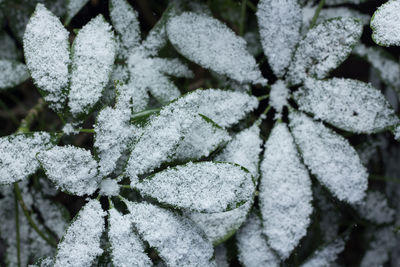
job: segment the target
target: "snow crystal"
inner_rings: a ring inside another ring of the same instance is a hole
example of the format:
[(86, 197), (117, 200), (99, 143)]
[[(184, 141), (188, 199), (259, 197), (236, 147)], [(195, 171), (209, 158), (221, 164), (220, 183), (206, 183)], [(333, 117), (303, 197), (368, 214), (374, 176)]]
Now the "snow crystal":
[(17, 60), (19, 57), (19, 52), (14, 41), (7, 33), (3, 32), (1, 32), (0, 35), (0, 59)]
[(96, 123), (94, 128), (95, 132), (95, 137), (94, 146), (99, 157), (99, 172), (103, 177), (108, 175), (116, 168), (117, 161), (128, 147), (129, 142), (132, 135), (133, 129), (129, 124), (130, 114), (125, 111), (122, 111), (118, 109), (114, 109), (107, 107), (101, 111), (97, 117)]
[(54, 266), (59, 267), (69, 266), (80, 267), (90, 266), (93, 261), (96, 257), (101, 255), (103, 251), (100, 247), (100, 238), (104, 228), (104, 222), (103, 217), (105, 216), (105, 212), (103, 211), (99, 201), (95, 200), (90, 200), (78, 214), (77, 217), (70, 226), (62, 240), (59, 244)]
[(72, 18), (90, 1), (88, 0), (68, 0), (67, 3), (67, 14), (65, 22), (66, 25), (68, 25)]
[(260, 135), (260, 129), (255, 123), (254, 125), (242, 131), (235, 135), (233, 139), (227, 145), (213, 160), (219, 161), (223, 161), (235, 163), (240, 165), (244, 167), (249, 170), (253, 177), (256, 179), (258, 178), (258, 169), (259, 157), (261, 150), (261, 146), (263, 142), (259, 135)]
[(351, 18), (335, 18), (318, 25), (309, 31), (303, 40), (301, 40), (288, 71), (287, 80), (293, 85), (300, 84), (307, 77), (314, 77), (320, 79), (324, 78), (330, 71), (342, 63), (350, 53), (354, 45), (358, 42), (362, 32), (362, 25), (357, 19)]
[(113, 208), (109, 210), (109, 227), (108, 236), (112, 247), (111, 251), (113, 264), (116, 266), (124, 267), (139, 266), (152, 266), (152, 263), (144, 251), (145, 249), (143, 242), (140, 239), (133, 231), (129, 215), (123, 215), (119, 213), (116, 209)]
[(312, 255), (310, 259), (308, 259), (305, 263), (300, 266), (302, 267), (313, 267), (330, 266), (336, 259), (338, 254), (342, 252), (345, 246), (345, 242), (341, 239), (338, 239), (317, 251)]
[(275, 119), (277, 119), (281, 118), (282, 114), (283, 107), (288, 105), (287, 99), (289, 95), (290, 92), (286, 85), (284, 81), (280, 80), (279, 80), (271, 86), (271, 88), (269, 96), (269, 105), (274, 108), (276, 112)]
[(116, 84), (117, 94), (117, 99), (115, 105), (116, 109), (123, 110), (130, 110), (134, 113), (139, 112), (145, 110), (148, 104), (149, 100), (149, 96), (145, 87), (138, 87), (135, 81), (130, 80), (127, 84)]
[(38, 152), (51, 148), (53, 146), (52, 142), (52, 138), (48, 133), (42, 132), (38, 132), (31, 134), (16, 134), (0, 138), (0, 184), (7, 184), (22, 180), (26, 178), (37, 170), (39, 166), (39, 164), (35, 157)]
[(48, 178), (59, 188), (80, 196), (87, 194), (92, 194), (97, 188), (99, 181), (97, 167), (97, 163), (93, 158), (90, 151), (80, 148), (72, 146), (63, 146), (65, 147), (56, 146), (46, 151), (42, 152), (37, 156)]
[(390, 0), (378, 8), (372, 17), (370, 25), (373, 31), (372, 38), (377, 44), (385, 46), (392, 46), (390, 45), (400, 46), (400, 0)]
[(68, 68), (70, 63), (69, 52), (69, 33), (63, 26), (57, 17), (55, 16), (41, 4), (38, 4), (34, 13), (26, 27), (23, 41), (25, 58), (32, 77), (38, 87), (45, 92), (45, 101), (50, 103), (50, 107), (58, 112), (62, 109), (66, 100), (65, 89), (67, 88), (69, 79)]
[(352, 204), (361, 201), (365, 195), (368, 182), (368, 174), (365, 168), (361, 163), (357, 153), (347, 140), (330, 129), (325, 127), (322, 123), (314, 121), (302, 113), (295, 112), (291, 112), (289, 117), (290, 119), (290, 127), (305, 163), (320, 182), (325, 186), (338, 198)]
[(277, 77), (282, 77), (291, 60), (295, 48), (300, 38), (300, 31), (302, 20), (302, 9), (296, 0), (283, 0), (277, 1), (261, 0), (257, 7), (257, 15), (261, 41), (265, 54), (272, 69)]
[(190, 163), (165, 170), (142, 180), (134, 186), (142, 195), (151, 197), (162, 203), (165, 203), (172, 206), (200, 212), (220, 212), (237, 208), (242, 204), (252, 199), (255, 187), (250, 174), (239, 166), (228, 163), (219, 163), (207, 162)]
[(74, 135), (79, 134), (79, 129), (77, 129), (77, 127), (78, 125), (73, 124), (75, 123), (66, 123), (63, 128), (62, 130), (65, 135)]
[(116, 49), (114, 38), (111, 27), (104, 19), (101, 15), (93, 19), (81, 29), (75, 39), (72, 49), (72, 64), (71, 85), (69, 95), (69, 100), (68, 104), (73, 114), (77, 115), (84, 112), (88, 112), (100, 98), (103, 88), (107, 85), (114, 61)]
[(107, 179), (102, 180), (99, 187), (100, 189), (100, 193), (101, 195), (110, 196), (115, 196), (119, 194), (119, 190), (120, 190), (117, 179), (115, 180), (107, 178)]
[(374, 68), (379, 72), (379, 75), (384, 82), (389, 85), (396, 89), (400, 87), (400, 65), (392, 56), (382, 49), (375, 47), (367, 47), (360, 43), (355, 48), (353, 51), (355, 54), (366, 59), (371, 65)]
[(384, 194), (377, 191), (372, 191), (367, 193), (366, 197), (365, 202), (359, 204), (356, 207), (360, 215), (364, 218), (372, 222), (379, 224), (389, 223), (393, 221), (395, 214), (395, 210), (389, 207), (388, 202)]
[(0, 89), (10, 88), (15, 86), (21, 83), (30, 77), (28, 73), (25, 65), (16, 61), (6, 60), (1, 60), (0, 58)]
[(282, 123), (277, 123), (274, 127), (265, 145), (264, 158), (260, 166), (261, 176), (261, 180), (259, 188), (259, 196), (260, 208), (263, 219), (263, 232), (268, 238), (268, 243), (272, 248), (278, 252), (282, 259), (286, 259), (297, 245), (302, 237), (306, 236), (307, 228), (310, 222), (310, 215), (312, 212), (311, 199), (312, 201), (311, 181), (307, 170), (301, 162), (293, 139), (286, 125)]
[(394, 111), (381, 92), (374, 88), (369, 84), (357, 80), (338, 78), (334, 78), (328, 80), (320, 81), (312, 79), (307, 79), (304, 84), (304, 87), (300, 88), (294, 95), (300, 110), (314, 114), (314, 117), (325, 121), (341, 129), (358, 133), (374, 133), (399, 123), (399, 120)]
[(231, 237), (244, 222), (252, 206), (253, 202), (254, 201), (250, 200), (238, 208), (229, 211), (216, 213), (207, 213), (195, 212), (187, 213), (186, 216), (190, 218), (194, 222), (203, 230), (207, 237), (214, 245), (219, 244)]
[(279, 265), (279, 260), (272, 250), (268, 246), (266, 238), (262, 235), (262, 227), (260, 218), (255, 214), (253, 213), (242, 227), (238, 232), (236, 236), (237, 241), (238, 253), (239, 261), (243, 264), (248, 267), (257, 267), (261, 266), (278, 267)]
[(147, 203), (136, 203), (128, 202), (127, 205), (131, 215), (131, 220), (135, 228), (143, 239), (148, 242), (150, 247), (157, 249), (159, 255), (168, 266), (214, 266), (213, 262), (210, 261), (213, 256), (213, 248), (211, 243), (203, 235), (202, 231), (195, 226), (190, 220), (169, 211)]
[(266, 84), (267, 80), (263, 78), (255, 60), (247, 50), (246, 43), (243, 38), (237, 36), (226, 25), (215, 19), (204, 14), (198, 14), (190, 12), (185, 12), (180, 15), (172, 18), (168, 21), (167, 28), (167, 33), (171, 42), (177, 49), (181, 53), (186, 57), (205, 68), (209, 68), (218, 73), (226, 75), (242, 83), (248, 82), (255, 83)]
[(113, 0), (109, 2), (110, 8), (110, 15), (113, 26), (120, 36), (124, 49), (128, 52), (133, 48), (139, 45), (140, 41), (140, 27), (137, 13), (132, 7), (126, 0)]

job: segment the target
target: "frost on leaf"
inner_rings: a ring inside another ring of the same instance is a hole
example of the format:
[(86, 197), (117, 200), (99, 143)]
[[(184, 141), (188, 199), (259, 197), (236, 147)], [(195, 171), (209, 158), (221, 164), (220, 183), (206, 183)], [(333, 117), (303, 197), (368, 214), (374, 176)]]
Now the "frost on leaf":
[(143, 179), (134, 186), (142, 195), (155, 199), (161, 203), (188, 210), (212, 213), (217, 212), (221, 212), (234, 209), (240, 206), (244, 203), (252, 199), (255, 187), (250, 173), (241, 167), (230, 163), (219, 163), (207, 162), (191, 163), (190, 163), (165, 170)]
[(15, 60), (17, 60), (19, 57), (19, 52), (15, 43), (13, 39), (5, 32), (1, 32), (0, 35), (0, 59)]
[(236, 235), (239, 261), (246, 267), (254, 267), (265, 266), (276, 267), (280, 266), (278, 257), (274, 253), (267, 243), (267, 239), (263, 236), (262, 231), (262, 226), (260, 218), (254, 213), (249, 216), (249, 217), (245, 223)]
[(370, 25), (373, 31), (372, 35), (372, 39), (379, 45), (386, 46), (392, 46), (390, 45), (400, 46), (400, 0), (390, 0), (378, 8), (375, 12), (371, 20)]
[(148, 105), (149, 99), (149, 95), (148, 95), (146, 87), (138, 87), (135, 81), (130, 80), (127, 84), (122, 83), (118, 83), (115, 87), (117, 90), (117, 95), (115, 107), (120, 110), (130, 110), (134, 113), (139, 112), (145, 110)]
[(53, 146), (54, 139), (50, 134), (43, 132), (38, 132), (31, 134), (16, 134), (0, 138), (0, 184), (7, 184), (22, 180), (35, 173), (39, 166), (39, 164), (35, 157), (38, 152), (49, 149)]
[(137, 13), (132, 7), (126, 0), (113, 0), (109, 2), (110, 8), (110, 15), (113, 26), (120, 36), (123, 47), (123, 49), (127, 52), (133, 48), (138, 46), (140, 42), (140, 27)]
[(135, 232), (131, 224), (130, 216), (121, 214), (115, 209), (113, 208), (109, 210), (109, 227), (108, 234), (109, 240), (111, 244), (112, 250), (111, 248), (112, 261), (115, 266), (121, 266), (125, 267), (132, 266), (152, 266), (152, 263), (144, 251), (145, 251), (145, 247), (143, 243)]
[(257, 15), (261, 41), (265, 54), (272, 69), (278, 77), (282, 77), (291, 60), (293, 52), (300, 38), (300, 29), (302, 22), (302, 12), (301, 7), (296, 0), (285, 0), (275, 1), (263, 0), (259, 2), (257, 10)]
[(371, 66), (377, 70), (383, 82), (392, 87), (398, 91), (400, 87), (400, 66), (399, 62), (388, 53), (384, 50), (377, 47), (367, 47), (360, 43), (354, 48), (353, 53), (361, 57), (366, 59), (371, 65)]
[(261, 152), (262, 139), (260, 137), (260, 129), (255, 123), (254, 125), (236, 134), (230, 142), (226, 146), (214, 159), (216, 161), (222, 161), (235, 163), (240, 165), (244, 167), (248, 170), (256, 180), (258, 177), (258, 170), (259, 156)]
[(66, 25), (68, 25), (72, 18), (86, 5), (89, 0), (67, 0), (67, 14), (65, 22)]
[(328, 80), (320, 81), (312, 79), (307, 79), (302, 87), (295, 94), (295, 99), (299, 106), (300, 110), (314, 115), (314, 117), (325, 121), (341, 129), (352, 132), (361, 133), (374, 133), (395, 125), (400, 122), (394, 111), (381, 92), (374, 88), (369, 84), (357, 80), (338, 78), (334, 78)]
[(93, 158), (90, 151), (81, 148), (70, 146), (59, 147), (61, 146), (56, 146), (48, 150), (41, 152), (37, 157), (41, 164), (48, 178), (59, 188), (80, 196), (87, 194), (92, 194), (97, 188), (99, 181), (97, 167), (97, 163)]
[(221, 22), (211, 17), (204, 14), (198, 14), (190, 12), (185, 12), (180, 15), (172, 18), (167, 22), (167, 32), (169, 39), (174, 46), (181, 54), (203, 67), (208, 68), (216, 72), (227, 76), (242, 83), (249, 82), (255, 84), (266, 84), (267, 80), (263, 78), (255, 60), (248, 51), (244, 39), (235, 35), (234, 32)]
[(263, 220), (263, 232), (268, 238), (268, 243), (272, 248), (278, 252), (282, 259), (288, 258), (293, 249), (297, 246), (301, 238), (305, 236), (310, 222), (310, 215), (312, 212), (311, 199), (312, 201), (311, 181), (308, 172), (300, 160), (295, 143), (286, 125), (282, 123), (277, 123), (274, 127), (265, 145), (264, 158), (260, 166), (261, 176), (261, 180), (259, 188), (259, 195), (260, 209)]
[(24, 47), (24, 52), (27, 66), (35, 83), (44, 94), (46, 102), (49, 102), (51, 108), (58, 112), (63, 109), (66, 99), (66, 92), (69, 80), (68, 67), (70, 62), (69, 53), (69, 45), (68, 41), (69, 33), (63, 26), (57, 17), (54, 15), (41, 4), (38, 4), (34, 13), (26, 27), (23, 41)]
[(252, 207), (253, 202), (254, 201), (250, 200), (238, 208), (232, 210), (223, 212), (211, 213), (191, 212), (186, 214), (187, 218), (188, 217), (200, 227), (204, 232), (209, 240), (215, 245), (222, 243), (228, 239), (236, 232), (246, 219), (247, 215)]
[(288, 71), (287, 80), (293, 85), (297, 85), (304, 81), (307, 77), (311, 77), (321, 79), (327, 76), (330, 71), (340, 65), (347, 57), (350, 53), (354, 45), (358, 42), (362, 32), (362, 25), (357, 19), (351, 18), (335, 18), (324, 22), (311, 29), (304, 38), (300, 42)]
[(120, 190), (120, 186), (118, 185), (118, 181), (113, 179), (107, 178), (102, 180), (99, 186), (100, 191), (99, 192), (100, 195), (110, 196), (114, 196), (118, 195)]
[(379, 224), (389, 223), (393, 221), (396, 213), (395, 210), (389, 207), (387, 199), (383, 194), (378, 191), (369, 191), (366, 196), (365, 202), (358, 204), (356, 207), (361, 217), (374, 223)]
[(128, 202), (127, 205), (131, 215), (131, 220), (135, 228), (142, 239), (148, 242), (149, 246), (155, 248), (159, 255), (168, 266), (213, 266), (211, 259), (213, 256), (213, 249), (212, 245), (207, 239), (199, 228), (198, 228), (188, 219), (173, 213), (172, 212), (147, 203), (136, 203)]
[(109, 175), (115, 168), (118, 160), (124, 152), (128, 149), (128, 145), (134, 129), (129, 125), (130, 113), (118, 109), (114, 109), (107, 107), (100, 111), (94, 128), (95, 132), (95, 139), (94, 146), (99, 157), (99, 173), (103, 176)]
[(279, 80), (271, 86), (271, 88), (269, 96), (269, 105), (275, 109), (276, 113), (275, 117), (277, 118), (275, 119), (281, 118), (282, 114), (283, 107), (287, 106), (288, 103), (287, 100), (290, 92), (286, 85), (284, 81), (280, 80)]
[(368, 177), (366, 169), (361, 163), (357, 153), (347, 140), (326, 127), (322, 123), (314, 121), (302, 113), (295, 112), (291, 112), (289, 117), (290, 119), (290, 125), (295, 141), (299, 148), (305, 163), (320, 182), (325, 186), (339, 199), (347, 202), (351, 204), (359, 202), (364, 198), (367, 187)]
[(29, 78), (29, 73), (28, 75), (27, 69), (25, 65), (16, 61), (6, 60), (4, 60), (0, 59), (0, 89), (4, 89), (9, 88), (16, 86)]
[(339, 254), (343, 251), (345, 246), (345, 241), (344, 243), (343, 239), (339, 238), (326, 246), (316, 251), (311, 257), (311, 258), (301, 265), (301, 267), (312, 267), (331, 266), (334, 262)]
[(95, 200), (91, 200), (84, 206), (67, 230), (67, 231), (63, 238), (59, 244), (54, 266), (59, 267), (69, 266), (82, 267), (91, 266), (91, 264), (95, 259), (103, 253), (103, 251), (100, 247), (100, 238), (104, 228), (104, 220), (105, 212), (103, 211), (99, 201)]
[(71, 85), (69, 95), (69, 100), (68, 104), (73, 115), (77, 115), (89, 112), (100, 98), (102, 93), (103, 88), (107, 85), (114, 61), (116, 50), (116, 46), (111, 28), (101, 15), (93, 19), (81, 29), (75, 39), (72, 49), (72, 64)]
[(228, 91), (224, 91), (219, 89), (212, 89), (202, 90), (200, 89), (187, 94), (170, 104), (170, 109), (182, 109), (204, 115), (212, 120), (221, 127), (229, 127), (238, 122), (245, 117), (245, 115), (257, 108), (258, 104), (258, 100), (253, 96), (244, 93)]

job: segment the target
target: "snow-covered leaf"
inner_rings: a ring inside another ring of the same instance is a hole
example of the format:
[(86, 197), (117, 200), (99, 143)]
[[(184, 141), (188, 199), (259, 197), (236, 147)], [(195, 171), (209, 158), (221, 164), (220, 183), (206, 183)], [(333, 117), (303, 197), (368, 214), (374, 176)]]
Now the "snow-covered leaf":
[(100, 98), (103, 88), (107, 85), (112, 69), (116, 52), (116, 46), (113, 34), (111, 30), (111, 26), (107, 23), (101, 15), (93, 19), (81, 29), (75, 39), (72, 49), (72, 64), (71, 83), (69, 95), (69, 100), (68, 104), (73, 115), (77, 115), (89, 112)]
[(237, 208), (246, 202), (252, 199), (255, 188), (251, 174), (240, 166), (229, 163), (219, 163), (207, 162), (191, 163), (190, 163), (165, 170), (145, 178), (135, 185), (135, 188), (144, 196), (150, 197), (158, 201), (178, 208), (200, 212), (209, 212), (207, 213), (221, 212)]
[(13, 87), (18, 85), (30, 77), (28, 73), (25, 65), (16, 61), (6, 60), (1, 60), (0, 58), (0, 89), (4, 89)]
[(116, 209), (113, 208), (109, 210), (109, 227), (108, 236), (112, 247), (111, 251), (113, 264), (116, 266), (153, 266), (151, 261), (144, 251), (145, 247), (143, 243), (135, 232), (131, 224), (130, 217), (129, 215), (123, 215), (119, 213)]
[(363, 258), (361, 259), (360, 267), (381, 266), (385, 266), (385, 262), (386, 264), (390, 258), (390, 253), (398, 244), (397, 237), (393, 230), (392, 226), (389, 226), (378, 229), (372, 228), (368, 229), (371, 234), (371, 240)]
[(68, 25), (74, 16), (90, 1), (88, 0), (67, 0), (67, 13), (65, 21), (65, 24)]
[(230, 142), (226, 146), (214, 159), (216, 161), (222, 161), (235, 163), (240, 165), (244, 167), (249, 170), (253, 177), (256, 179), (258, 178), (258, 172), (259, 156), (261, 152), (262, 139), (260, 137), (260, 129), (255, 123), (254, 125), (236, 134)]
[(265, 54), (272, 69), (277, 77), (282, 77), (291, 60), (293, 52), (300, 38), (300, 30), (302, 22), (302, 10), (300, 4), (295, 0), (283, 0), (277, 1), (263, 0), (258, 2), (257, 11), (257, 15), (261, 41)]
[(6, 32), (2, 32), (1, 34), (0, 32), (0, 59), (17, 60), (19, 57), (19, 52), (14, 41)]
[(312, 267), (331, 266), (331, 264), (333, 264), (337, 257), (339, 253), (340, 253), (344, 250), (345, 244), (346, 243), (342, 240), (344, 239), (339, 238), (322, 248), (316, 251), (306, 262), (301, 265), (301, 267)]
[(277, 123), (274, 127), (265, 145), (264, 158), (260, 166), (261, 176), (261, 180), (259, 188), (259, 199), (260, 209), (263, 220), (263, 232), (268, 238), (268, 243), (272, 248), (278, 252), (282, 259), (288, 258), (292, 251), (298, 244), (301, 238), (305, 236), (310, 222), (310, 216), (312, 212), (312, 208), (311, 203), (312, 199), (311, 182), (308, 172), (302, 163), (299, 156), (293, 139), (286, 125), (282, 123)]
[(27, 66), (36, 85), (42, 92), (45, 97), (46, 102), (49, 102), (51, 108), (58, 112), (62, 110), (66, 100), (66, 96), (69, 78), (68, 69), (70, 61), (69, 53), (68, 32), (63, 26), (57, 17), (54, 15), (41, 4), (38, 4), (35, 11), (26, 27), (23, 41), (25, 58), (27, 63)]
[(305, 163), (320, 182), (330, 190), (338, 199), (346, 201), (352, 204), (361, 201), (365, 195), (368, 181), (368, 174), (365, 168), (361, 163), (356, 151), (347, 140), (330, 129), (326, 127), (320, 122), (313, 121), (312, 119), (301, 113), (295, 112), (291, 112), (289, 117), (290, 119), (290, 127), (294, 136), (295, 141), (299, 148)]
[(327, 122), (343, 130), (359, 133), (374, 133), (395, 125), (399, 123), (400, 121), (394, 111), (381, 92), (374, 88), (369, 84), (357, 80), (338, 78), (320, 81), (312, 79), (307, 79), (302, 87), (295, 93), (294, 97), (299, 106), (300, 110), (314, 115), (314, 117)]
[(38, 152), (51, 148), (56, 140), (55, 136), (51, 136), (50, 134), (43, 132), (34, 132), (36, 133), (24, 134), (16, 134), (0, 138), (0, 184), (7, 184), (22, 180), (26, 178), (37, 170), (39, 166), (39, 164), (35, 157)]
[(209, 240), (215, 245), (219, 244), (225, 241), (235, 234), (235, 233), (244, 222), (252, 206), (253, 202), (252, 199), (241, 206), (235, 209), (229, 211), (223, 212), (212, 213), (190, 212), (185, 215), (188, 217), (200, 227), (204, 232)]
[(92, 194), (97, 189), (99, 180), (97, 168), (97, 163), (93, 158), (90, 151), (80, 148), (72, 146), (56, 146), (48, 150), (41, 152), (37, 156), (48, 178), (59, 188), (80, 196), (87, 194)]
[(383, 82), (392, 87), (399, 92), (400, 88), (400, 65), (398, 61), (384, 50), (380, 48), (376, 47), (367, 47), (360, 43), (354, 48), (353, 53), (361, 57), (366, 59), (371, 65), (371, 66), (377, 70)]
[(273, 108), (274, 108), (276, 112), (275, 119), (281, 118), (283, 109), (288, 104), (287, 100), (289, 96), (290, 92), (290, 91), (287, 86), (283, 80), (277, 80), (271, 87), (271, 89), (269, 95), (269, 105)]
[(278, 257), (274, 253), (267, 243), (267, 239), (263, 236), (262, 232), (262, 228), (261, 219), (254, 213), (249, 216), (249, 217), (245, 223), (236, 235), (239, 261), (246, 267), (256, 267), (263, 266), (276, 267), (280, 266)]
[(393, 221), (396, 211), (389, 206), (387, 198), (383, 194), (378, 191), (371, 191), (366, 194), (365, 202), (358, 204), (356, 207), (361, 217), (374, 223), (379, 224), (389, 223)]
[(82, 267), (90, 266), (96, 257), (101, 255), (103, 251), (100, 247), (100, 238), (104, 228), (104, 219), (105, 213), (102, 209), (100, 202), (96, 200), (90, 200), (82, 209), (67, 230), (67, 231), (63, 238), (59, 244), (54, 266), (55, 267), (63, 267), (67, 266)]
[(320, 79), (326, 77), (329, 72), (340, 65), (347, 57), (350, 53), (353, 47), (359, 40), (362, 33), (362, 25), (357, 19), (351, 18), (335, 18), (324, 22), (311, 29), (304, 38), (300, 42), (288, 71), (287, 79), (293, 86), (301, 83), (308, 77), (312, 77)]
[(371, 20), (370, 25), (373, 31), (372, 36), (372, 40), (379, 45), (386, 46), (392, 46), (390, 45), (400, 46), (400, 0), (390, 0), (378, 8), (375, 12)]
[(147, 241), (150, 247), (154, 247), (158, 252), (159, 255), (168, 266), (213, 266), (211, 259), (213, 256), (213, 248), (211, 242), (210, 243), (199, 228), (198, 228), (188, 219), (156, 206), (146, 203), (136, 203), (128, 202), (127, 205), (131, 215), (131, 220), (136, 230), (143, 240)]
[(123, 46), (126, 51), (129, 51), (133, 48), (138, 46), (140, 42), (140, 27), (137, 13), (132, 7), (126, 0), (109, 0), (110, 15), (113, 26), (119, 35)]
[(255, 60), (247, 50), (246, 43), (242, 38), (235, 35), (226, 25), (215, 19), (204, 14), (198, 14), (190, 12), (185, 12), (170, 19), (167, 24), (167, 32), (169, 39), (176, 49), (186, 57), (205, 68), (209, 68), (218, 73), (225, 75), (242, 83), (249, 82), (256, 84), (266, 84), (267, 80), (263, 78)]

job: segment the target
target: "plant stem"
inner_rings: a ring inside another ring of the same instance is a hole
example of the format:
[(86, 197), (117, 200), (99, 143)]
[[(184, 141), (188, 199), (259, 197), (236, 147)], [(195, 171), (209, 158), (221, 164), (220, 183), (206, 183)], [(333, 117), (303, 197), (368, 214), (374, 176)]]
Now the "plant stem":
[(309, 27), (310, 29), (314, 27), (317, 21), (319, 15), (323, 6), (324, 6), (325, 2), (325, 0), (320, 0), (319, 4), (315, 12)]
[(261, 96), (257, 97), (258, 101), (261, 101), (267, 99), (269, 96), (269, 94), (268, 94)]
[(41, 237), (48, 243), (52, 246), (55, 247), (57, 247), (57, 243), (53, 240), (46, 236), (38, 227), (33, 220), (30, 215), (30, 212), (26, 206), (23, 200), (20, 189), (19, 188), (18, 183), (14, 183), (14, 187), (15, 195), (22, 209), (24, 214), (32, 228), (36, 231), (39, 236)]
[(17, 131), (19, 133), (24, 133), (29, 132), (29, 129), (31, 125), (38, 116), (40, 112), (41, 111), (45, 108), (46, 104), (44, 100), (41, 98), (40, 97), (36, 105), (29, 110), (25, 118), (22, 120), (20, 125)]
[(153, 113), (155, 113), (161, 110), (160, 108), (155, 108), (157, 109), (152, 109), (146, 110), (136, 113), (131, 116), (131, 121), (132, 121), (141, 117), (144, 117), (149, 115)]
[(16, 239), (17, 255), (17, 259), (18, 267), (21, 267), (20, 247), (20, 236), (19, 219), (19, 210), (17, 196), (18, 195), (14, 194), (15, 206), (15, 213), (16, 231)]
[(93, 129), (80, 129), (79, 132), (84, 133), (95, 133), (95, 130)]
[(380, 175), (370, 174), (369, 177), (370, 179), (382, 181), (389, 182), (400, 183), (400, 179), (396, 179), (391, 177), (387, 177)]
[(246, 17), (246, 6), (247, 0), (242, 0), (241, 11), (241, 17), (239, 29), (239, 35), (242, 36), (243, 36), (244, 32), (244, 28)]
[(257, 7), (250, 1), (247, 1), (247, 5), (252, 11), (256, 12), (257, 11)]

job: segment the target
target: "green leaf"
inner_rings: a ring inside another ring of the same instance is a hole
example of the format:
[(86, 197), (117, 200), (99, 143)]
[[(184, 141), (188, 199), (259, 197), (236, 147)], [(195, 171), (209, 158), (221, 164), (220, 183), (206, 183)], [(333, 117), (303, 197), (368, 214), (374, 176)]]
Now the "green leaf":
[(134, 185), (141, 195), (155, 199), (159, 202), (177, 208), (194, 211), (211, 213), (228, 211), (239, 207), (252, 199), (255, 188), (251, 174), (245, 169), (238, 165), (229, 163), (205, 162), (193, 163), (189, 163), (165, 170), (144, 178)]
[(287, 76), (287, 81), (293, 85), (301, 84), (307, 77), (311, 77), (319, 79), (325, 78), (329, 72), (339, 66), (348, 56), (360, 38), (362, 33), (362, 24), (359, 20), (352, 18), (334, 18), (324, 22), (311, 29), (307, 34), (304, 39), (300, 41), (292, 62), (289, 68)]
[(400, 5), (400, 0), (390, 0), (379, 7), (375, 12), (372, 17), (370, 25), (373, 31), (372, 36), (373, 41), (379, 45), (384, 46), (390, 46), (394, 45), (396, 46), (400, 46), (400, 27), (399, 23)]
[(29, 78), (29, 74), (25, 65), (19, 62), (10, 60), (4, 60), (0, 59), (0, 89), (5, 89), (17, 86), (18, 85), (23, 82)]
[(329, 80), (321, 81), (311, 79), (307, 79), (302, 87), (295, 93), (294, 97), (301, 111), (313, 114), (315, 118), (325, 121), (341, 129), (352, 132), (359, 133), (375, 133), (383, 130), (398, 124), (400, 121), (392, 108), (380, 91), (374, 88), (369, 84), (355, 80), (347, 79), (334, 78)]

